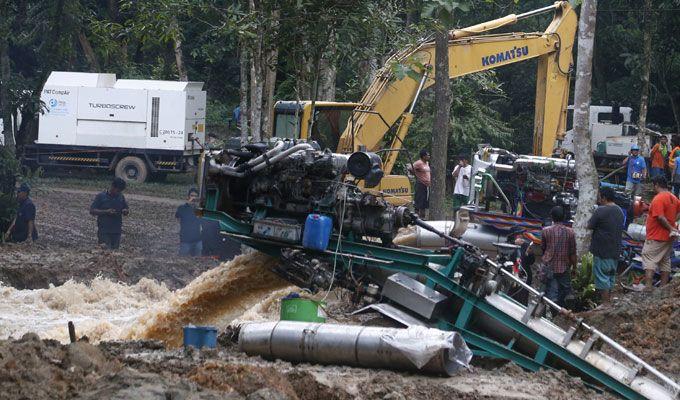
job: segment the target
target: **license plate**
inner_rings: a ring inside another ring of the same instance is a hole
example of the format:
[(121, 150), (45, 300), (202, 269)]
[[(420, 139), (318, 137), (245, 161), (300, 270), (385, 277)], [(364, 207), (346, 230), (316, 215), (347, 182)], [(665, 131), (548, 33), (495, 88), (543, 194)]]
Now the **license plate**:
[(269, 238), (294, 243), (300, 242), (301, 238), (301, 225), (296, 223), (292, 223), (286, 220), (274, 219), (262, 219), (264, 220), (259, 220), (254, 223), (253, 231), (253, 235), (260, 237)]

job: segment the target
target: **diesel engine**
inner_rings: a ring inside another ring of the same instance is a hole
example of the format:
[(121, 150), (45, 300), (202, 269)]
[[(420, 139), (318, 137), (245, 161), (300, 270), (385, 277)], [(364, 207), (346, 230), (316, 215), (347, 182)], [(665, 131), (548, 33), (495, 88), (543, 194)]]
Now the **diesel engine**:
[(230, 149), (205, 154), (203, 170), (205, 185), (218, 192), (216, 209), (254, 226), (253, 235), (280, 241), (300, 243), (306, 220), (310, 215), (321, 215), (332, 220), (333, 232), (377, 239), (384, 245), (390, 244), (398, 229), (408, 224), (410, 220), (408, 207), (396, 207), (385, 201), (380, 193), (361, 190), (357, 185), (360, 180), (368, 188), (376, 186), (384, 174), (380, 167), (380, 158), (373, 153), (357, 152), (351, 155), (333, 153), (328, 150), (322, 150), (314, 143), (286, 141), (279, 141), (271, 148), (265, 143), (249, 144), (238, 150)]

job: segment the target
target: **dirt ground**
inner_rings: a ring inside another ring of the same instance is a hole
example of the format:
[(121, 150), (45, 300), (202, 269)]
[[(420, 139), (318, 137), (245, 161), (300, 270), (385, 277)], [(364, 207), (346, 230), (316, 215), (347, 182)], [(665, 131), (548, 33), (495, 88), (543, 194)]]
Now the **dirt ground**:
[(39, 240), (33, 244), (0, 244), (0, 282), (19, 289), (47, 288), (50, 284), (57, 286), (71, 279), (85, 283), (99, 276), (131, 284), (137, 283), (143, 277), (154, 279), (164, 283), (171, 289), (183, 287), (201, 273), (217, 265), (215, 260), (181, 258), (177, 256), (179, 226), (174, 216), (176, 208), (183, 201), (144, 195), (126, 194), (131, 213), (124, 221), (121, 248), (113, 252), (100, 249), (97, 245), (96, 234), (96, 220), (88, 211), (96, 191), (41, 186), (34, 189), (31, 196), (37, 208), (36, 224), (39, 232)]
[(610, 308), (582, 313), (584, 320), (615, 339), (642, 359), (679, 382), (680, 380), (680, 279), (676, 279), (667, 286), (657, 289), (650, 293), (638, 292), (620, 292)]
[[(278, 299), (296, 289), (270, 272), (272, 259), (260, 254), (249, 254), (224, 265), (212, 259), (185, 259), (177, 256), (178, 228), (173, 213), (182, 200), (154, 196), (149, 192), (127, 193), (131, 214), (125, 221), (121, 250), (112, 252), (96, 248), (96, 220), (87, 213), (95, 192), (88, 188), (63, 188), (55, 184), (36, 187), (32, 196), (38, 208), (37, 224), (41, 239), (34, 244), (0, 244), (0, 399), (247, 399), (251, 400), (278, 399), (394, 399), (610, 399), (614, 396), (593, 391), (580, 380), (559, 371), (526, 372), (511, 364), (473, 362), (472, 369), (447, 378), (391, 371), (267, 361), (243, 355), (225, 334), (216, 350), (180, 350), (182, 326), (190, 323), (212, 325), (222, 330), (238, 322), (278, 318)], [(677, 379), (680, 369), (678, 316), (680, 282), (652, 293), (621, 293), (611, 309), (582, 313), (584, 318), (646, 360)], [(329, 295), (329, 322), (364, 323), (355, 317), (347, 318), (349, 309), (341, 290)], [(86, 335), (93, 344), (83, 341), (68, 345), (67, 320), (74, 320), (78, 336)]]
[(459, 399), (608, 399), (613, 397), (598, 394), (587, 388), (581, 381), (562, 372), (529, 373), (510, 365), (491, 370), (474, 369), (449, 378), (430, 377), (404, 373), (333, 366), (297, 365), (279, 361), (268, 362), (256, 357), (248, 357), (241, 354), (229, 343), (214, 350), (205, 351), (164, 350), (162, 343), (151, 341), (106, 342), (96, 346), (83, 342), (66, 345), (53, 341), (41, 341), (35, 334), (28, 334), (15, 341), (0, 341), (0, 399), (52, 399), (57, 398), (80, 399), (198, 399), (299, 400), (389, 399), (393, 400), (454, 398)]

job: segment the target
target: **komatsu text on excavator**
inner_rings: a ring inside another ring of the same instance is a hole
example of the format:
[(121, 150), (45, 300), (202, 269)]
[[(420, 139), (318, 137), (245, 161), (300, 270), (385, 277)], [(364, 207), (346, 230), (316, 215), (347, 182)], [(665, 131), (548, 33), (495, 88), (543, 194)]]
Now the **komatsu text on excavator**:
[[(434, 84), (435, 43), (428, 39), (393, 55), (378, 73), (359, 103), (296, 101), (277, 101), (274, 110), (274, 136), (283, 139), (304, 139), (317, 141), (321, 146), (342, 153), (350, 153), (364, 149), (382, 154), (385, 177), (377, 190), (387, 196), (393, 204), (401, 204), (411, 200), (411, 186), (406, 176), (390, 175), (412, 121), (414, 107), (422, 90)], [(564, 137), (572, 57), (572, 49), (577, 26), (577, 15), (567, 1), (558, 1), (552, 5), (518, 15), (513, 14), (494, 20), (449, 32), (449, 74), (451, 79), (531, 59), (538, 59), (533, 151), (535, 155), (551, 156), (556, 142)], [(513, 24), (520, 20), (552, 12), (555, 16), (544, 32), (515, 32), (495, 34), (482, 34), (489, 31)], [(390, 68), (394, 63), (409, 63), (425, 67), (413, 67), (420, 79), (397, 79)], [(392, 143), (384, 143), (388, 132), (393, 132)]]

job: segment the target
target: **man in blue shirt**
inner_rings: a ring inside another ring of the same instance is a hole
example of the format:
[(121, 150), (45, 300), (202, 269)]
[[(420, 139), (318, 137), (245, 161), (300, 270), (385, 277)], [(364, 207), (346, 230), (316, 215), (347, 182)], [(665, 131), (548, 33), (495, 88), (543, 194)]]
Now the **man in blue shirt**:
[(195, 188), (191, 188), (188, 193), (187, 202), (178, 207), (175, 216), (180, 221), (180, 241), (179, 256), (202, 256), (201, 224), (201, 220), (196, 216), (195, 212), (198, 196), (198, 192)]
[(129, 215), (129, 207), (122, 193), (126, 187), (126, 182), (120, 178), (115, 178), (112, 183), (109, 189), (98, 194), (95, 198), (90, 208), (90, 214), (97, 217), (98, 235), (98, 243), (110, 249), (118, 249), (120, 245), (120, 241), (122, 230), (122, 217)]
[(646, 163), (643, 157), (639, 155), (639, 148), (637, 144), (633, 144), (630, 151), (630, 155), (624, 159), (622, 164), (627, 166), (627, 172), (626, 191), (630, 193), (633, 199), (634, 199), (637, 194), (642, 194), (642, 183), (647, 176), (647, 172)]
[(17, 195), (18, 205), (17, 214), (12, 224), (8, 230), (5, 239), (8, 239), (13, 242), (35, 241), (38, 237), (37, 230), (35, 226), (36, 208), (29, 196), (30, 192), (30, 186), (26, 183), (22, 183), (17, 190)]

